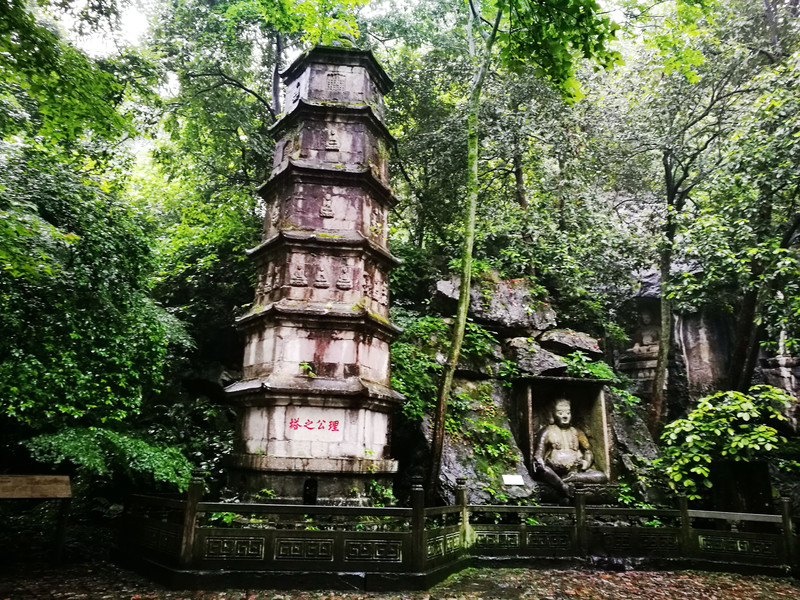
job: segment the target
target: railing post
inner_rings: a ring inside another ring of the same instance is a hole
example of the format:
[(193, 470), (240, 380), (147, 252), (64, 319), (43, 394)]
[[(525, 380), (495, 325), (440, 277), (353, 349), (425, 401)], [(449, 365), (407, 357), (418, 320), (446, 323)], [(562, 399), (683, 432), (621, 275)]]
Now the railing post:
[(684, 494), (680, 494), (678, 500), (680, 514), (681, 544), (682, 552), (686, 555), (690, 555), (694, 553), (694, 543), (691, 526), (691, 519), (689, 515), (688, 500)]
[(575, 519), (577, 550), (582, 557), (588, 555), (588, 531), (586, 521), (586, 496), (584, 491), (580, 489), (576, 489), (574, 498), (575, 504)]
[(460, 540), (462, 548), (466, 550), (470, 544), (470, 537), (469, 512), (467, 508), (467, 495), (466, 478), (461, 477), (456, 479), (457, 486), (455, 496), (456, 503), (460, 508)]
[(412, 567), (417, 572), (424, 572), (427, 558), (425, 534), (425, 493), (422, 483), (423, 479), (420, 475), (412, 478), (411, 496), (412, 510)]
[(194, 541), (196, 528), (197, 511), (197, 506), (203, 495), (205, 487), (203, 478), (204, 472), (201, 470), (193, 470), (188, 488), (182, 528), (180, 555), (180, 566), (187, 567), (192, 562)]
[(782, 530), (787, 558), (791, 566), (794, 567), (796, 563), (796, 550), (791, 511), (791, 498), (781, 497), (780, 504), (782, 520)]

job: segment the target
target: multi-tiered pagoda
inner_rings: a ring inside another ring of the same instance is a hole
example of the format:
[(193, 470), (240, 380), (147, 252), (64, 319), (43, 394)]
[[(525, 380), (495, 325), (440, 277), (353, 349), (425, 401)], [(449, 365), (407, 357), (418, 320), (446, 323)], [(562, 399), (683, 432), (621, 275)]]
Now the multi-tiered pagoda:
[(272, 128), (277, 141), (271, 178), (258, 190), (267, 207), (261, 244), (247, 253), (255, 260), (258, 277), (254, 303), (237, 323), (246, 338), (243, 379), (227, 388), (228, 396), (238, 409), (238, 426), (230, 481), (245, 490), (272, 489), (279, 498), (316, 502), (336, 501), (363, 494), (367, 480), (389, 478), (396, 468), (388, 453), (391, 413), (401, 397), (390, 388), (389, 343), (398, 330), (389, 321), (388, 275), (396, 261), (387, 246), (387, 214), (394, 201), (388, 179), (388, 157), (393, 138), (383, 123), (383, 96), (393, 84), (370, 52), (318, 46), (298, 59), (282, 74), (286, 85), (285, 116)]

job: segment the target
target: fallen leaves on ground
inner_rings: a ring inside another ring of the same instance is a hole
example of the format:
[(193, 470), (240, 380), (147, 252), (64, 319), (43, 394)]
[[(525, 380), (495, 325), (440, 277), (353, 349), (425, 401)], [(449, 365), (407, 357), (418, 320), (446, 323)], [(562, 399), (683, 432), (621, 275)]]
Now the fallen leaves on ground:
[(45, 565), (25, 565), (24, 571), (10, 566), (0, 567), (0, 600), (329, 600), (767, 600), (800, 599), (800, 584), (792, 578), (735, 575), (726, 573), (654, 571), (611, 572), (586, 570), (488, 569), (470, 569), (454, 576), (428, 591), (380, 593), (332, 591), (227, 590), (223, 591), (183, 591), (167, 590), (136, 574), (106, 563), (88, 565), (74, 564), (61, 567), (49, 567)]

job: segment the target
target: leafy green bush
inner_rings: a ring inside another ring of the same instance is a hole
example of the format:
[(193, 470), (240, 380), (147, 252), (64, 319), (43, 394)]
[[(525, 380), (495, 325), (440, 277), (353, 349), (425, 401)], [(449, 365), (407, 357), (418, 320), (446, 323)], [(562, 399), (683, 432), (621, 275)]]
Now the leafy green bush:
[(599, 361), (593, 362), (590, 357), (583, 352), (577, 350), (561, 359), (567, 364), (566, 374), (575, 377), (580, 377), (611, 380), (617, 382), (618, 378), (611, 367), (603, 361)]
[[(393, 321), (404, 329), (403, 335), (391, 346), (392, 374), (392, 387), (407, 398), (402, 411), (408, 420), (417, 421), (421, 420), (426, 410), (432, 406), (437, 394), (438, 374), (443, 368), (438, 361), (447, 355), (450, 343), (450, 325), (440, 317), (425, 315), (402, 309), (395, 309), (392, 315)], [(466, 360), (479, 360), (492, 354), (497, 342), (493, 333), (474, 323), (468, 321), (461, 353)], [(451, 407), (458, 407), (463, 400), (455, 396), (450, 399)]]
[(703, 486), (710, 489), (711, 485), (709, 478), (711, 463), (715, 460), (751, 461), (765, 456), (781, 447), (786, 441), (770, 423), (785, 420), (779, 408), (795, 400), (781, 390), (767, 385), (759, 385), (751, 388), (748, 394), (735, 391), (724, 391), (700, 399), (695, 409), (684, 419), (678, 419), (665, 427), (662, 437), (665, 446), (663, 461), (670, 488), (677, 492), (685, 493), (689, 499), (700, 499)]
[(187, 487), (192, 466), (179, 450), (173, 447), (155, 446), (142, 439), (103, 428), (88, 427), (82, 428), (66, 429), (54, 434), (43, 434), (24, 442), (34, 458), (40, 461), (55, 465), (68, 461), (77, 467), (79, 471), (98, 476), (108, 476), (121, 473), (133, 480), (138, 476), (152, 477), (153, 480), (175, 484), (181, 491)]

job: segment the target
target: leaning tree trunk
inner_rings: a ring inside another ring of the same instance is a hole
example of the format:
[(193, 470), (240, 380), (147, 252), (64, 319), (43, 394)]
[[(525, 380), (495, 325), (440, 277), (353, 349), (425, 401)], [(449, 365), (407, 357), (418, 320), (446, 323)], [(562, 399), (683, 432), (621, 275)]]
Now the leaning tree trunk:
[(648, 421), (648, 428), (655, 439), (658, 437), (661, 428), (665, 404), (665, 390), (667, 382), (669, 353), (672, 341), (672, 303), (668, 297), (667, 288), (672, 262), (672, 242), (668, 235), (667, 243), (660, 254), (659, 265), (661, 282), (660, 299), (660, 333), (658, 353), (655, 376), (651, 393), (650, 410)]
[(659, 254), (660, 288), (660, 337), (655, 376), (651, 392), (650, 411), (648, 417), (648, 427), (653, 437), (657, 438), (660, 432), (665, 412), (665, 389), (668, 383), (668, 365), (670, 349), (672, 342), (672, 303), (668, 296), (668, 286), (671, 270), (675, 235), (676, 231), (675, 217), (682, 209), (689, 191), (680, 189), (680, 184), (676, 179), (673, 169), (673, 156), (669, 151), (665, 151), (662, 158), (664, 167), (666, 202), (667, 209), (665, 217), (663, 246)]
[(444, 424), (447, 404), (450, 394), (464, 336), (470, 299), (471, 273), (479, 183), (478, 178), (478, 134), (480, 99), (483, 85), (490, 65), (492, 48), (503, 12), (498, 10), (492, 31), (485, 42), (484, 53), (481, 63), (473, 78), (468, 104), (467, 132), (468, 146), (467, 206), (464, 227), (464, 244), (462, 256), (460, 288), (456, 320), (453, 329), (449, 354), (440, 381), (434, 415), (431, 449), (431, 463), (427, 480), (428, 495), (432, 500), (440, 472), (444, 440)]
[[(742, 348), (737, 347), (737, 353), (734, 358), (740, 362), (731, 362), (730, 378), (733, 388), (744, 393), (750, 388), (758, 357), (764, 326), (759, 318), (764, 302), (771, 292), (770, 282), (763, 282), (758, 289), (752, 289), (748, 291), (748, 298), (752, 305), (743, 317), (750, 320), (740, 324), (742, 329), (748, 328), (746, 340), (737, 342)], [(788, 249), (796, 232), (800, 227), (800, 212), (797, 212), (784, 230), (779, 246), (780, 249)], [(752, 280), (759, 279), (764, 270), (763, 264), (754, 265), (753, 275), (759, 275)]]

